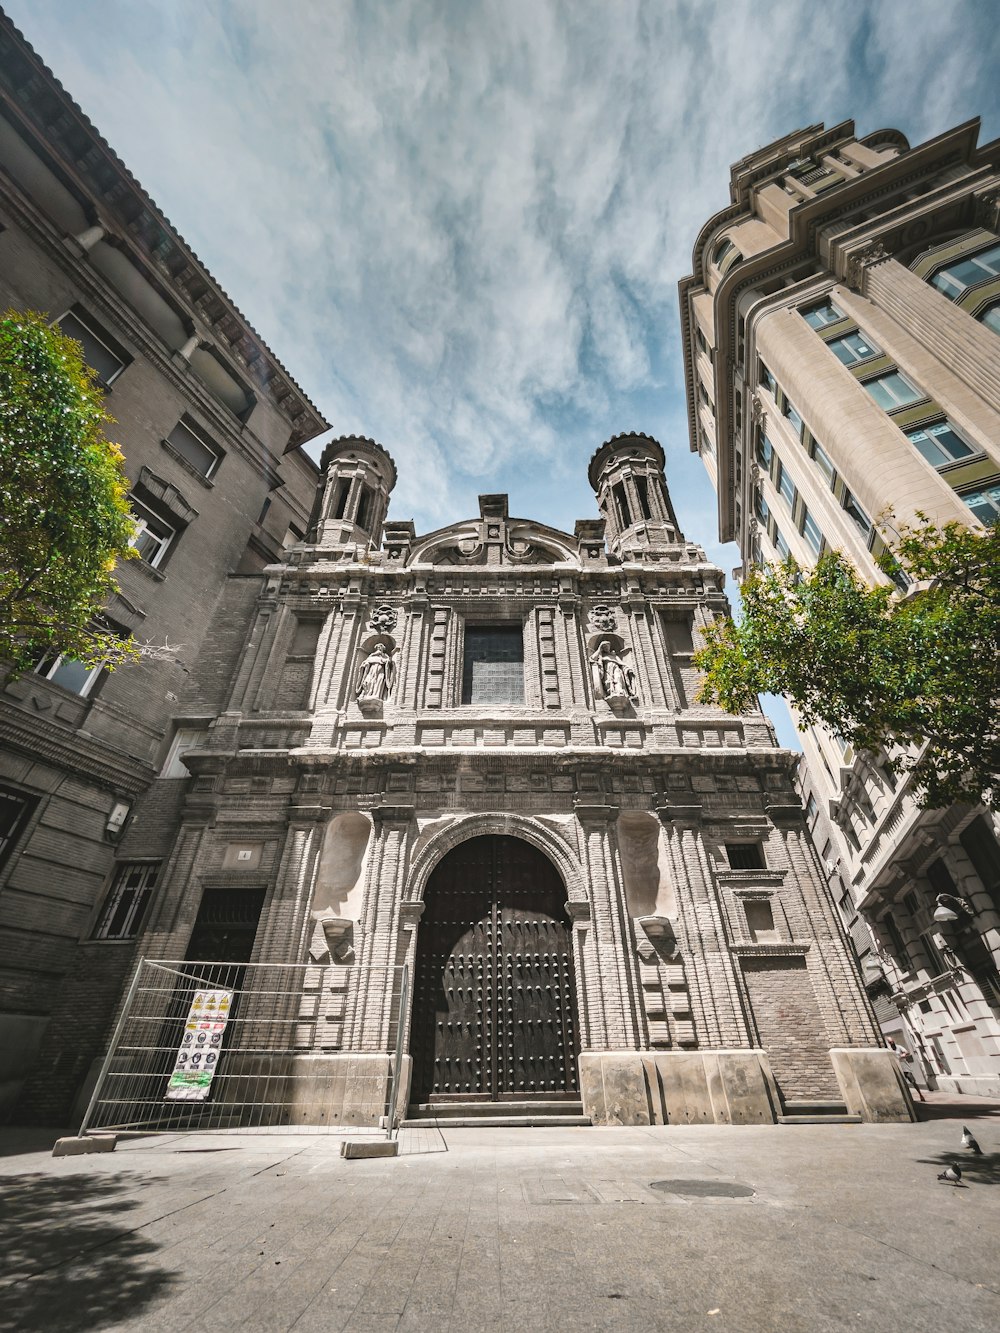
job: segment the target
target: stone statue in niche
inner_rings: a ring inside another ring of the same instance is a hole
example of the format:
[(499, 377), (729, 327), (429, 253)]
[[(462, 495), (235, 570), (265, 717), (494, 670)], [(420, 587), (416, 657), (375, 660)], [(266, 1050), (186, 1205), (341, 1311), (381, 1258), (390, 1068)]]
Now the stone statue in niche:
[(635, 674), (625, 661), (623, 656), (631, 650), (616, 645), (612, 638), (607, 637), (600, 639), (588, 658), (596, 696), (612, 705), (629, 700), (634, 703), (638, 703), (638, 692)]
[(370, 702), (382, 703), (389, 698), (395, 681), (396, 670), (393, 658), (384, 641), (378, 640), (358, 667), (355, 683), (355, 693), (359, 703)]

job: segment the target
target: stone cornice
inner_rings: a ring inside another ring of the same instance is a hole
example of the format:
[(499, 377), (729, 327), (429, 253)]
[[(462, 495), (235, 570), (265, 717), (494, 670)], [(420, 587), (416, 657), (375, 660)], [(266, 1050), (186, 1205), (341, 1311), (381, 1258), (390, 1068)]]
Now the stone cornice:
[(16, 751), (36, 762), (47, 763), (74, 773), (116, 793), (141, 794), (155, 777), (155, 770), (116, 748), (76, 730), (59, 727), (42, 716), (30, 714), (3, 701), (0, 705), (0, 741), (7, 750)]

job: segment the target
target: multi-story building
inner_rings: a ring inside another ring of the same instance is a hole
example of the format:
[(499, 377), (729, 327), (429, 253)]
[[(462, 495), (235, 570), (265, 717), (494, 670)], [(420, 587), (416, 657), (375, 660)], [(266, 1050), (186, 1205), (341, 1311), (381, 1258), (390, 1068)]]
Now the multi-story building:
[(9, 21), (0, 15), (0, 308), (39, 310), (82, 344), (86, 359), (100, 376), (125, 458), (141, 558), (123, 564), (106, 617), (146, 646), (141, 662), (110, 675), (61, 657), (43, 659), (0, 695), (0, 1110), (8, 1114), (28, 1085), (23, 1111), (61, 1118), (101, 1043), (134, 955), (135, 942), (185, 790), (186, 772), (174, 755), (184, 738), (218, 712), (256, 595), (256, 573), (306, 531), (318, 469), (299, 447), (327, 425), (227, 296)]
[[(840, 549), (871, 582), (886, 580), (877, 563), (896, 527), (925, 514), (937, 522), (994, 525), (1000, 510), (1000, 142), (980, 146), (974, 120), (913, 148), (893, 129), (858, 137), (851, 122), (799, 131), (749, 155), (731, 169), (730, 204), (707, 221), (694, 244), (693, 273), (679, 284), (691, 446), (701, 455), (718, 495), (720, 537), (739, 543), (744, 565), (792, 556), (806, 566), (826, 548)], [(875, 754), (854, 754), (838, 737), (817, 729), (805, 733), (801, 792), (836, 898), (864, 953), (867, 945), (857, 911), (871, 923), (878, 943), (865, 962), (874, 993), (890, 991), (895, 1011), (883, 1025), (921, 1056), (925, 1077), (962, 1092), (1000, 1092), (1000, 856), (995, 815), (980, 807), (920, 811), (907, 785)]]
[[(832, 906), (793, 784), (794, 760), (761, 714), (738, 718), (697, 702), (691, 656), (705, 626), (726, 610), (722, 575), (679, 530), (664, 479), (662, 447), (646, 435), (624, 434), (598, 448), (588, 472), (603, 519), (581, 519), (573, 534), (509, 514), (506, 495), (481, 496), (479, 515), (427, 534), (385, 517), (396, 468), (379, 444), (352, 436), (327, 445), (314, 528), (256, 580), (255, 618), (216, 718), (181, 756), (190, 773), (177, 836), (163, 862), (140, 952), (149, 959), (225, 960), (243, 966), (277, 965), (289, 992), (283, 1029), (257, 1034), (269, 1082), (286, 1102), (272, 1117), (376, 1122), (384, 1108), (391, 1051), (399, 1030), (415, 1107), (500, 1101), (507, 1115), (554, 1101), (599, 1123), (771, 1122), (783, 1114), (855, 1114), (871, 1119), (908, 1118), (908, 1101), (868, 1006), (853, 955)], [(412, 1002), (396, 1021), (400, 964), (413, 972)], [(213, 923), (237, 921), (243, 925), (223, 938)]]

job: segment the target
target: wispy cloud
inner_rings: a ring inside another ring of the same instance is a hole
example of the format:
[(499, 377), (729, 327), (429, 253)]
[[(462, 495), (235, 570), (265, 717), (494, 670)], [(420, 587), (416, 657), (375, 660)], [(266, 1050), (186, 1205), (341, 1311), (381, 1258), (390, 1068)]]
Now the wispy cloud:
[(401, 466), (393, 512), (432, 527), (470, 512), (477, 490), (510, 489), (514, 507), (565, 525), (594, 509), (584, 478), (587, 456), (612, 431), (635, 426), (659, 435), (668, 449), (671, 487), (689, 533), (712, 548), (714, 504), (698, 462), (687, 454), (677, 343), (676, 289), (701, 222), (726, 202), (729, 163), (796, 125), (854, 117), (863, 131), (895, 124), (916, 141), (980, 112), (988, 135), (1000, 132), (995, 74), (1000, 47), (991, 6), (923, 0), (698, 4), (399, 0), (392, 4), (177, 0), (170, 7), (124, 0), (69, 7), (61, 0), (7, 0), (12, 17), (339, 430), (359, 430), (385, 442)]

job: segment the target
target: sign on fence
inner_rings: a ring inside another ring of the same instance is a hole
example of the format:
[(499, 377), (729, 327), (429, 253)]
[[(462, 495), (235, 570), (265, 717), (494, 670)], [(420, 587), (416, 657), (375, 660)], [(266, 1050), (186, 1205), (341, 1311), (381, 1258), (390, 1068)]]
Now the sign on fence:
[(223, 990), (199, 990), (194, 993), (177, 1057), (164, 1094), (164, 1100), (203, 1101), (207, 1098), (220, 1056), (223, 1036), (232, 1004), (232, 992)]

